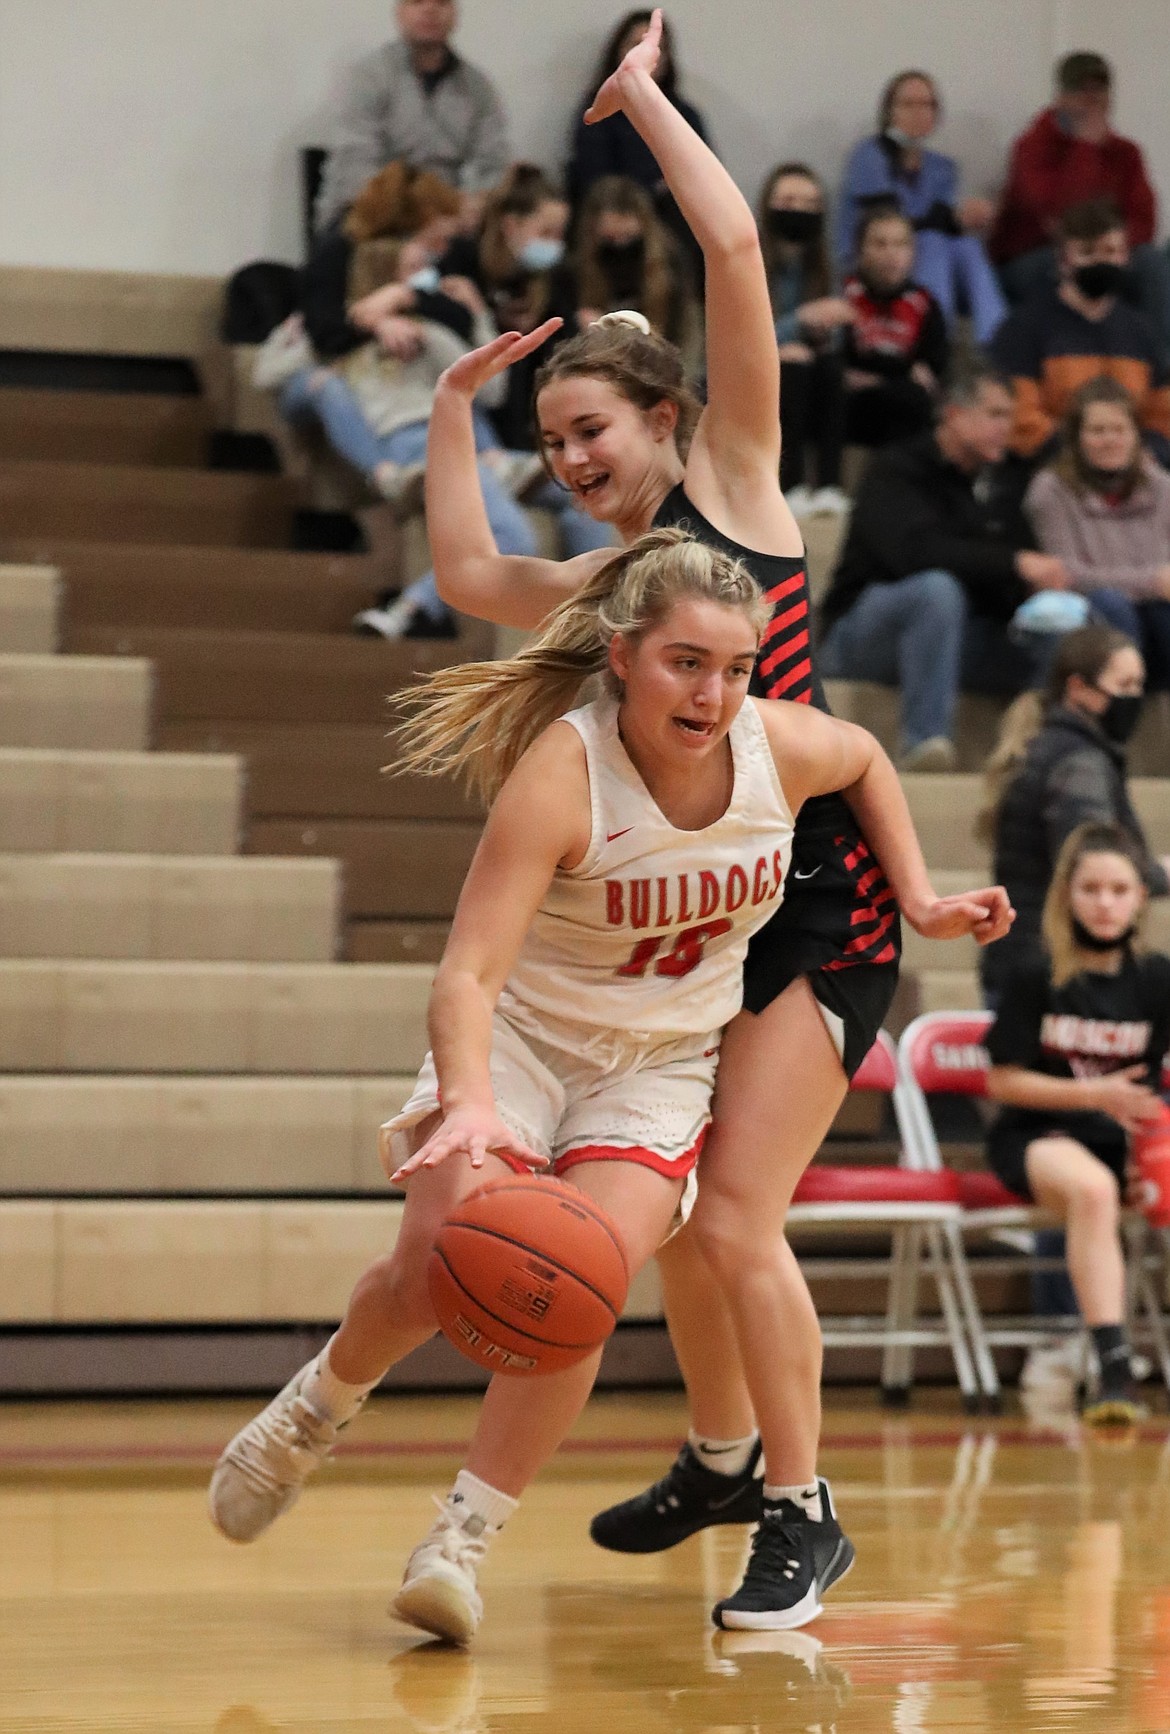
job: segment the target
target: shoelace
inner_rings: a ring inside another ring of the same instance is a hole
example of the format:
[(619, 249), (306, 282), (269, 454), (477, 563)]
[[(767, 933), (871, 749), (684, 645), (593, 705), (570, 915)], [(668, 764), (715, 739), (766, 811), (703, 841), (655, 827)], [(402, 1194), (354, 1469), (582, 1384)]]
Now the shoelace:
[(439, 1512), (439, 1522), (432, 1528), (432, 1532), (419, 1546), (418, 1553), (434, 1551), (453, 1564), (474, 1567), (485, 1558), (488, 1543), (485, 1535), (475, 1536), (469, 1535), (453, 1514), (445, 1501), (437, 1496), (431, 1497)]
[(679, 1456), (671, 1465), (666, 1474), (650, 1488), (649, 1495), (658, 1511), (662, 1512), (668, 1509), (677, 1509), (691, 1486), (701, 1486), (703, 1466), (693, 1457)]
[(758, 1525), (751, 1546), (751, 1553), (745, 1577), (746, 1582), (757, 1576), (772, 1579), (779, 1574), (791, 1581), (795, 1579), (801, 1567), (802, 1540), (807, 1539), (803, 1526), (766, 1516)]
[(236, 1466), (265, 1491), (279, 1491), (299, 1479), (305, 1455), (319, 1457), (331, 1444), (336, 1431), (328, 1420), (320, 1416), (299, 1395), (270, 1416), (255, 1434), (246, 1431), (235, 1451)]

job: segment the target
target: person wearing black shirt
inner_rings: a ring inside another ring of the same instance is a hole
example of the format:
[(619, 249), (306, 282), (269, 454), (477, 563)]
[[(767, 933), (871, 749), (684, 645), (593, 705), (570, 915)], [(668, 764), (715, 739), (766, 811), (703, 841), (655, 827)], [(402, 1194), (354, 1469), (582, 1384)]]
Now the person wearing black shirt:
[(1057, 1214), (1065, 1224), (1069, 1272), (1078, 1303), (1094, 1340), (1100, 1367), (1099, 1392), (1083, 1411), (1086, 1421), (1109, 1424), (1141, 1418), (1131, 1390), (1129, 1349), (1124, 1323), (1125, 1270), (1117, 1227), (1126, 1178), (1127, 1136), (1158, 1116), (1160, 1067), (1170, 1039), (1170, 957), (1141, 951), (1135, 942), (1146, 897), (1140, 857), (1131, 837), (1120, 827), (1090, 823), (1071, 834), (1060, 853), (1043, 916), (1047, 958), (1010, 977), (987, 1042), (991, 1063), (987, 1094), (1003, 1106), (987, 1137), (988, 1163), (1009, 1189)]
[(1000, 376), (978, 365), (946, 386), (936, 429), (880, 451), (861, 483), (845, 545), (822, 607), (821, 671), (825, 677), (868, 680), (902, 687), (902, 769), (923, 771), (952, 769), (955, 706), (960, 689), (1012, 694), (1029, 684), (1035, 673), (1034, 653), (1008, 639), (1006, 627), (1013, 613), (1034, 589), (1067, 586), (1064, 562), (1033, 550), (1033, 538), (1003, 464), (1013, 415), (1010, 388)]

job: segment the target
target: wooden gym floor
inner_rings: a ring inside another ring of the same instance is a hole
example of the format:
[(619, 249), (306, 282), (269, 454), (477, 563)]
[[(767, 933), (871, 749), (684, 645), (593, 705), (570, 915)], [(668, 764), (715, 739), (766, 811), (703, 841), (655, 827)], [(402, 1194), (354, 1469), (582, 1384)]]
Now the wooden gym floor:
[(247, 1550), (220, 1540), (205, 1518), (203, 1487), (217, 1448), (256, 1405), (244, 1402), (13, 1404), (0, 1407), (0, 1732), (263, 1734), (284, 1731), (450, 1734), (877, 1734), (1085, 1730), (1087, 1734), (1167, 1734), (1170, 1729), (1170, 1429), (1161, 1413), (1131, 1438), (1092, 1437), (1048, 1417), (966, 1421), (951, 1394), (926, 1391), (908, 1414), (891, 1416), (864, 1399), (829, 1397), (823, 1460), (859, 1558), (814, 1625), (800, 1634), (714, 1634), (708, 1605), (738, 1579), (746, 1531), (712, 1531), (663, 1556), (627, 1560), (593, 1548), (585, 1533), (591, 1512), (638, 1488), (664, 1467), (685, 1423), (677, 1395), (599, 1397), (497, 1544), (482, 1575), (488, 1615), (469, 1654), (426, 1643), (385, 1616), (407, 1552), (430, 1522), (431, 1496), (445, 1491), (473, 1419), (474, 1398), (384, 1398), (354, 1427), (337, 1462), (271, 1534)]

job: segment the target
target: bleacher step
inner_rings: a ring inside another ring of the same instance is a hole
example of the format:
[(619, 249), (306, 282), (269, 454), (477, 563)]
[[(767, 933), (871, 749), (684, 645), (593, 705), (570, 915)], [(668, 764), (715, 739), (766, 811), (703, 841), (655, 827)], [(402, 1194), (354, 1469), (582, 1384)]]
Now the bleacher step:
[(241, 824), (243, 768), (240, 758), (222, 754), (157, 753), (4, 747), (0, 749), (0, 849), (6, 852), (114, 851), (123, 853), (228, 855), (238, 848)]
[(266, 855), (325, 855), (344, 864), (344, 910), (346, 918), (447, 920), (452, 915), (481, 830), (478, 825), (441, 821), (329, 821), (263, 820), (249, 826), (247, 850)]
[(0, 461), (36, 461), (178, 467), (200, 466), (206, 462), (211, 419), (205, 400), (194, 397), (150, 393), (11, 388), (0, 389)]
[(5, 538), (42, 543), (45, 558), (56, 559), (56, 540), (282, 548), (290, 544), (296, 490), (285, 477), (111, 464), (61, 463), (0, 461), (0, 524)]
[(433, 971), (428, 965), (301, 964), (165, 961), (0, 960), (0, 1072), (319, 1074), (344, 1071), (355, 1075), (416, 1070), (426, 1050), (425, 1012)]
[(91, 749), (144, 749), (148, 743), (151, 723), (152, 675), (150, 664), (141, 658), (0, 654), (0, 747), (86, 748)]
[(280, 962), (329, 962), (336, 956), (340, 873), (337, 862), (317, 860), (61, 853), (0, 855), (0, 957), (35, 959), (201, 960)]
[(57, 650), (60, 583), (57, 568), (42, 565), (6, 563), (0, 566), (0, 652), (23, 654), (51, 654)]

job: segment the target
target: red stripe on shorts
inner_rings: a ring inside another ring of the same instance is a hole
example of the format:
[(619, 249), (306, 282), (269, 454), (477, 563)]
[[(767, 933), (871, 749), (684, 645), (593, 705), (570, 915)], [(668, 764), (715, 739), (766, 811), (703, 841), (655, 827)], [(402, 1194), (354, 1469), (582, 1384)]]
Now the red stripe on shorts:
[(660, 1152), (637, 1146), (582, 1145), (564, 1152), (555, 1162), (555, 1172), (559, 1175), (569, 1168), (583, 1163), (597, 1161), (624, 1161), (647, 1167), (670, 1178), (683, 1178), (696, 1166), (709, 1130), (708, 1125), (703, 1127), (694, 1144), (675, 1158), (668, 1158)]

